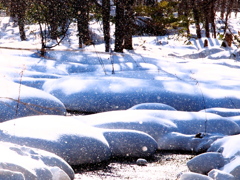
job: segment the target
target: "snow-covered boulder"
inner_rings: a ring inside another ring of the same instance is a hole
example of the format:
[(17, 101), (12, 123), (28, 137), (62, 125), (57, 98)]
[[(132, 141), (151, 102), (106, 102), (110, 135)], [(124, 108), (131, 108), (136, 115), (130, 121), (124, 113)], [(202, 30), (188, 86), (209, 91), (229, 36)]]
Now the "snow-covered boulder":
[(217, 169), (215, 169), (211, 170), (208, 174), (208, 176), (215, 180), (235, 180), (234, 176), (230, 174)]
[(235, 157), (235, 156), (240, 154), (240, 135), (235, 135), (231, 136), (226, 136), (222, 138), (215, 141), (208, 150), (208, 152), (221, 152), (224, 157), (227, 158), (231, 158)]
[(206, 174), (205, 175), (213, 169), (218, 169), (224, 166), (225, 164), (225, 160), (221, 153), (213, 152), (207, 152), (209, 153), (204, 153), (199, 155), (195, 157), (189, 161), (188, 160), (187, 165), (190, 171), (202, 174)]
[[(161, 74), (154, 74), (144, 71), (139, 72), (133, 71), (134, 73), (119, 71), (113, 75), (109, 76), (96, 74), (92, 72), (87, 73), (83, 73), (79, 76), (73, 75), (56, 79), (52, 79), (46, 80), (42, 87), (44, 91), (49, 93), (61, 100), (67, 109), (71, 110), (75, 110), (83, 112), (91, 112), (95, 113), (116, 110), (125, 110), (130, 108), (135, 105), (142, 103), (161, 103), (166, 104), (180, 111), (199, 111), (203, 109), (216, 107), (229, 108), (236, 108), (240, 107), (240, 94), (237, 87), (235, 87), (230, 89), (218, 87), (221, 86), (216, 82), (213, 84), (205, 83), (208, 81), (203, 78), (201, 89), (198, 85), (198, 76), (195, 78), (189, 76), (190, 69), (184, 72), (180, 71), (177, 66), (177, 74), (183, 74), (181, 78), (187, 80), (185, 81), (180, 80), (179, 77), (165, 71), (161, 71)], [(153, 68), (157, 72), (159, 69), (154, 64)], [(74, 73), (78, 73), (77, 69)], [(121, 68), (121, 64), (118, 64)]]
[(110, 150), (111, 148), (112, 157), (147, 157), (152, 155), (156, 152), (157, 148), (157, 143), (152, 137), (145, 133), (139, 131), (129, 130), (104, 130), (104, 132), (103, 133), (109, 144)]
[(56, 154), (72, 165), (86, 164), (95, 163), (106, 161), (110, 158), (111, 154), (108, 143), (102, 133), (102, 131), (97, 128), (92, 127), (69, 117), (49, 115), (47, 116), (38, 116), (26, 117), (12, 120), (4, 122), (0, 124), (0, 139), (6, 142), (10, 142), (31, 147), (42, 149)]
[(5, 88), (0, 88), (0, 107), (1, 111), (0, 116), (0, 120), (1, 122), (12, 119), (20, 117), (22, 117), (34, 115), (52, 114), (59, 115), (65, 115), (66, 111), (65, 107), (62, 102), (55, 97), (41, 90), (29, 87), (9, 81), (8, 81), (4, 79), (0, 79), (0, 86)]
[[(137, 104), (153, 102), (168, 104), (178, 110), (194, 111), (204, 109), (204, 104), (202, 100), (202, 96), (196, 88), (190, 84), (183, 82), (173, 82), (181, 88), (175, 90), (176, 86), (172, 87), (172, 82), (168, 80), (161, 80), (143, 79), (127, 77), (118, 77), (118, 74), (109, 78), (108, 76), (93, 76), (84, 74), (80, 76), (74, 76), (61, 78), (53, 80), (49, 80), (45, 82), (42, 89), (60, 99), (64, 104), (67, 109), (85, 112), (102, 112), (114, 110), (126, 110)], [(176, 80), (174, 77), (169, 77), (169, 74), (165, 74), (161, 76), (168, 78)], [(186, 87), (187, 90), (178, 90)], [(149, 73), (145, 75), (149, 78)], [(145, 76), (144, 72), (141, 76)]]
[(240, 116), (240, 109), (236, 109), (220, 108), (207, 108), (209, 109), (204, 109), (199, 112), (204, 112), (213, 113), (221, 116), (224, 117)]
[(1, 151), (0, 158), (0, 178), (5, 180), (22, 180), (26, 179), (37, 180), (70, 180), (74, 179), (74, 172), (72, 168), (61, 158), (52, 153), (45, 151), (37, 149), (4, 142), (0, 142), (0, 147)]
[(131, 111), (128, 110), (124, 111), (114, 111), (95, 114), (86, 116), (83, 119), (82, 116), (73, 117), (88, 124), (95, 127), (111, 129), (128, 129), (140, 131), (144, 132), (148, 134), (154, 138), (158, 144), (158, 149), (167, 150), (179, 150), (201, 152), (206, 151), (215, 140), (225, 135), (230, 135), (239, 133), (240, 129), (238, 125), (234, 122), (226, 119), (217, 115), (209, 113), (197, 112), (163, 111), (165, 110), (143, 110)]
[(25, 180), (24, 176), (23, 174), (19, 172), (13, 171), (2, 169), (0, 169), (0, 179), (5, 180)]
[(233, 121), (240, 126), (240, 116), (230, 116), (232, 117), (228, 117), (226, 118)]
[(193, 112), (173, 111), (175, 112), (167, 111), (162, 111), (158, 110), (160, 111), (154, 111), (150, 112), (153, 116), (165, 119), (169, 119), (170, 120), (177, 125), (178, 129), (178, 133), (179, 132), (186, 134), (196, 134), (201, 132), (210, 133), (214, 133), (226, 135), (231, 135), (240, 133), (240, 128), (236, 123), (232, 121), (217, 115), (211, 113), (199, 112)]
[(186, 172), (188, 173), (183, 173), (180, 178), (180, 180), (213, 180), (213, 179), (205, 175), (200, 174), (191, 172)]
[(222, 138), (215, 141), (208, 150), (210, 152), (221, 152), (224, 157), (224, 158), (228, 159), (228, 161), (225, 165), (225, 166), (220, 169), (221, 170), (234, 176), (236, 180), (240, 179), (240, 139), (240, 135), (236, 135), (232, 136), (227, 136)]
[(125, 110), (127, 111), (115, 111), (100, 113), (92, 115), (84, 116), (84, 118), (81, 116), (75, 116), (74, 118), (93, 126), (100, 128), (107, 129), (118, 129), (135, 130), (144, 132), (148, 134), (152, 137), (157, 141), (158, 141), (166, 134), (174, 131), (174, 132), (178, 130), (176, 124), (175, 124), (169, 120), (156, 117), (155, 117), (148, 111), (144, 111), (140, 110), (136, 111), (131, 111)]
[(145, 109), (148, 110), (146, 109), (151, 110), (163, 110), (176, 111), (176, 109), (168, 105), (161, 103), (143, 103), (136, 105), (128, 109), (131, 110), (141, 110)]
[[(134, 130), (121, 130), (105, 129), (93, 127), (73, 117), (58, 116), (50, 115), (45, 115), (41, 116), (34, 116), (15, 119), (0, 124), (0, 137), (2, 141), (10, 142), (22, 145), (24, 145), (41, 149), (54, 153), (66, 160), (70, 165), (90, 164), (99, 163), (107, 161), (112, 157), (145, 157), (153, 155), (157, 149), (157, 142), (149, 135), (143, 132)], [(80, 117), (80, 119), (86, 117), (84, 116)]]
[(240, 180), (240, 156), (238, 155), (236, 156), (229, 161), (229, 163), (227, 163), (224, 167), (223, 166), (220, 170), (227, 173), (231, 174), (235, 179), (236, 180)]
[(172, 132), (165, 135), (161, 138), (159, 138), (158, 145), (159, 149), (164, 150), (175, 150), (191, 152), (195, 152), (199, 153), (206, 152), (213, 142), (217, 139), (221, 138), (224, 135), (212, 134), (200, 133), (193, 135), (185, 134), (176, 132)]
[[(113, 111), (95, 114), (87, 116), (84, 119), (85, 122), (94, 126), (103, 128), (120, 129), (131, 129), (143, 131), (148, 133), (146, 127), (149, 126), (149, 123), (158, 123), (162, 129), (157, 129), (158, 132), (154, 132), (153, 134), (163, 135), (169, 132), (179, 132), (185, 134), (196, 134), (201, 132), (210, 133), (216, 133), (226, 135), (231, 135), (240, 133), (240, 127), (236, 123), (232, 121), (217, 115), (211, 113), (195, 112), (172, 111), (158, 110), (140, 110), (136, 111)], [(148, 131), (152, 132), (155, 130), (150, 130)], [(138, 124), (140, 126), (135, 126)]]

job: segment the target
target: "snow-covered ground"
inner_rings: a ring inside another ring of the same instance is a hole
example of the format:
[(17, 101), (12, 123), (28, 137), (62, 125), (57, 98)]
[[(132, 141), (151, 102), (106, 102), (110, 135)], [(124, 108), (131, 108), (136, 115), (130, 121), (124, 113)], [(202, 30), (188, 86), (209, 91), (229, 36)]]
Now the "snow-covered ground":
[[(191, 151), (202, 153), (187, 164), (192, 173), (183, 174), (182, 179), (196, 178), (209, 179), (240, 179), (239, 156), (240, 150), (238, 137), (240, 133), (240, 98), (239, 65), (240, 55), (236, 46), (221, 48), (221, 40), (208, 38), (209, 46), (204, 48), (203, 43), (205, 38), (198, 40), (192, 39), (188, 42), (174, 39), (174, 36), (154, 37), (147, 37), (141, 36), (133, 38), (134, 50), (121, 53), (104, 53), (104, 44), (101, 43), (81, 49), (77, 49), (76, 27), (72, 24), (70, 33), (66, 40), (52, 51), (48, 51), (45, 57), (39, 57), (36, 49), (40, 49), (40, 43), (37, 26), (31, 25), (26, 26), (28, 40), (24, 42), (20, 41), (17, 27), (6, 17), (1, 17), (0, 44), (0, 108), (0, 128), (1, 146), (4, 146), (4, 152), (0, 156), (0, 177), (15, 176), (21, 179), (27, 178), (58, 179), (73, 179), (73, 171), (69, 165), (77, 165), (104, 162), (113, 157), (144, 157), (151, 156), (157, 149)], [(91, 23), (91, 27), (99, 42), (103, 41), (99, 23)], [(96, 114), (84, 116), (65, 116), (66, 110), (77, 111)], [(240, 22), (238, 18), (230, 20), (233, 32), (237, 33), (240, 28)], [(18, 156), (18, 160), (13, 161), (7, 158), (8, 154), (12, 157)]]

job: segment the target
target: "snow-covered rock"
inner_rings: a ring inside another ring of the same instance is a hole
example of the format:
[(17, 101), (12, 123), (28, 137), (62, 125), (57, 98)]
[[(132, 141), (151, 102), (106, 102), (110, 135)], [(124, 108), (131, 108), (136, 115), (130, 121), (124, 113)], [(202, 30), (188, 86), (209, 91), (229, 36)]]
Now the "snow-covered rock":
[(215, 169), (211, 170), (208, 174), (208, 176), (215, 180), (235, 180), (234, 176), (230, 174), (217, 169)]
[(24, 175), (22, 173), (14, 171), (2, 169), (0, 169), (0, 179), (5, 180), (25, 180)]
[(0, 156), (0, 178), (5, 180), (22, 180), (26, 179), (37, 180), (70, 180), (74, 179), (74, 172), (72, 168), (61, 158), (52, 153), (45, 151), (37, 149), (4, 142), (0, 142), (1, 153)]
[[(148, 79), (135, 79), (124, 77), (113, 76), (110, 78), (107, 76), (87, 76), (83, 75), (80, 77), (66, 77), (54, 80), (46, 81), (43, 86), (43, 90), (55, 96), (63, 102), (67, 109), (85, 112), (101, 112), (115, 110), (123, 110), (128, 109), (137, 104), (149, 102), (154, 102), (167, 104), (179, 110), (190, 110), (194, 111), (203, 109), (204, 105), (202, 101), (202, 95), (200, 95), (197, 89), (188, 83), (182, 82), (178, 85), (189, 90), (187, 91), (173, 92), (168, 80), (163, 81), (162, 79), (153, 81)], [(167, 79), (170, 78), (168, 74), (164, 75)], [(76, 101), (77, 99), (81, 99), (81, 101)]]
[(235, 157), (235, 156), (240, 154), (240, 135), (235, 135), (231, 136), (226, 136), (222, 138), (215, 141), (208, 150), (210, 152), (221, 152), (224, 157), (227, 158), (231, 158)]
[(146, 109), (151, 110), (163, 110), (176, 111), (176, 109), (168, 105), (161, 103), (143, 103), (136, 105), (128, 109), (131, 110), (141, 110), (145, 109), (148, 110)]
[[(76, 117), (78, 116), (73, 117), (92, 126), (101, 128), (114, 129), (127, 129), (140, 131), (144, 132), (148, 134), (154, 138), (158, 144), (158, 149), (167, 150), (175, 150), (194, 151), (199, 152), (206, 151), (215, 140), (225, 135), (230, 135), (239, 133), (240, 129), (238, 125), (234, 122), (226, 119), (217, 115), (209, 113), (197, 112), (163, 111), (165, 110), (143, 110), (131, 111), (128, 110), (124, 111), (115, 111), (100, 113), (83, 117), (82, 116)], [(196, 137), (199, 132), (201, 137)]]
[(159, 149), (166, 150), (175, 150), (191, 152), (195, 152), (199, 153), (206, 152), (213, 142), (217, 139), (221, 138), (223, 135), (212, 134), (200, 133), (193, 135), (185, 134), (176, 132), (172, 132), (165, 135), (161, 138), (159, 138), (158, 145)]
[[(177, 127), (174, 123), (169, 120), (156, 117), (155, 117), (148, 112), (150, 111), (144, 111), (140, 110), (136, 111), (131, 111), (125, 110), (127, 111), (114, 111), (85, 116), (84, 118), (80, 116), (76, 116), (73, 118), (75, 118), (92, 126), (93, 126), (105, 129), (118, 129), (135, 130), (144, 132), (148, 134), (152, 137), (157, 141), (159, 141), (160, 140), (162, 136), (173, 131), (177, 131)], [(138, 114), (138, 116), (135, 115)]]
[(109, 144), (110, 150), (111, 148), (112, 157), (147, 157), (152, 155), (156, 152), (157, 148), (157, 143), (152, 137), (145, 133), (139, 131), (127, 130), (104, 130), (103, 134), (104, 136), (107, 140)]
[(209, 109), (204, 109), (199, 112), (203, 112), (212, 113), (222, 116), (223, 117), (225, 117), (240, 116), (240, 109), (236, 109), (220, 108), (207, 108)]
[[(131, 129), (140, 130), (145, 132), (150, 131), (153, 138), (155, 133), (160, 135), (165, 134), (169, 132), (179, 132), (185, 134), (196, 134), (201, 132), (210, 133), (216, 133), (226, 135), (231, 135), (240, 133), (240, 127), (236, 123), (232, 121), (217, 115), (211, 113), (195, 112), (172, 111), (158, 110), (146, 110), (130, 111), (112, 111), (90, 115), (83, 118), (80, 116), (80, 120), (82, 119), (84, 122), (94, 126), (103, 128), (120, 129)], [(148, 125), (150, 123), (157, 123), (161, 126), (162, 130), (158, 129), (153, 133), (154, 130), (144, 130)], [(138, 124), (140, 126), (135, 126)]]
[(222, 171), (230, 174), (233, 175), (236, 180), (240, 180), (240, 165), (239, 160), (240, 162), (240, 156), (238, 155), (236, 156), (230, 160), (228, 164), (227, 164), (219, 170), (223, 170)]
[(232, 136), (227, 136), (222, 138), (215, 141), (208, 150), (210, 152), (221, 152), (224, 157), (224, 158), (228, 159), (228, 163), (224, 164), (226, 165), (219, 170), (223, 170), (221, 171), (231, 174), (236, 178), (234, 179), (240, 179), (240, 162), (239, 164), (240, 158), (240, 135), (236, 135)]
[(206, 174), (205, 175), (213, 169), (218, 169), (224, 166), (225, 164), (225, 160), (221, 153), (213, 152), (207, 152), (209, 153), (204, 153), (199, 155), (195, 157), (189, 161), (188, 160), (187, 165), (190, 171), (202, 174)]
[(180, 111), (198, 111), (207, 108), (219, 107), (226, 108), (236, 108), (240, 107), (240, 94), (236, 87), (230, 89), (224, 88), (219, 88), (218, 83), (209, 85), (204, 82), (202, 87), (197, 86), (199, 80), (189, 77), (182, 77), (187, 79), (183, 81), (179, 80), (179, 77), (162, 70), (160, 75), (152, 75), (145, 71), (141, 73), (141, 79), (139, 74), (133, 74), (128, 72), (127, 74), (121, 72), (110, 76), (98, 75), (92, 75), (95, 73), (82, 73), (81, 76), (69, 76), (61, 78), (47, 80), (43, 85), (42, 89), (60, 99), (68, 110), (75, 110), (83, 112), (91, 112), (95, 113), (116, 110), (125, 110), (130, 108), (135, 105), (142, 103), (161, 103), (166, 104)]
[(34, 115), (52, 114), (59, 115), (65, 115), (66, 111), (65, 107), (62, 102), (53, 96), (47, 93), (37, 89), (29, 87), (19, 84), (8, 81), (4, 79), (0, 79), (0, 86), (5, 88), (0, 88), (0, 107), (1, 111), (0, 116), (0, 120), (1, 122), (12, 119), (20, 117), (22, 117)]
[(240, 116), (230, 116), (232, 117), (228, 117), (226, 118), (233, 121), (240, 126)]
[(146, 159), (140, 158), (138, 160), (137, 158), (136, 164), (140, 166), (145, 166), (149, 163), (148, 162)]
[(106, 161), (110, 158), (111, 154), (108, 143), (102, 133), (102, 131), (97, 128), (92, 127), (82, 123), (70, 117), (45, 115), (47, 116), (35, 116), (16, 119), (4, 122), (0, 125), (0, 136), (2, 141), (10, 142), (31, 147), (42, 149), (56, 154), (72, 165), (96, 163), (103, 161)]
[(205, 175), (200, 174), (191, 172), (186, 172), (188, 173), (183, 173), (180, 178), (180, 180), (213, 180), (213, 179)]
[[(54, 153), (61, 157), (67, 162), (72, 165), (91, 164), (108, 161), (112, 157), (147, 157), (153, 155), (157, 149), (157, 142), (149, 135), (143, 132), (134, 130), (106, 129), (98, 128), (90, 126), (73, 117), (69, 117), (49, 115), (45, 115), (41, 116), (34, 116), (15, 119), (0, 124), (0, 137), (2, 141), (15, 143), (17, 144), (24, 145), (41, 149)], [(86, 116), (82, 116), (83, 119)]]

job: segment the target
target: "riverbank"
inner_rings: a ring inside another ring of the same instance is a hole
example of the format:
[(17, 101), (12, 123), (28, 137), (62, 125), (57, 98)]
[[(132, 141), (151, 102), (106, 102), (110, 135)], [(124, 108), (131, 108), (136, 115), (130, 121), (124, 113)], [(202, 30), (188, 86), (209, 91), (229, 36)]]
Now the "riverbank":
[(140, 166), (136, 164), (136, 159), (119, 159), (111, 160), (110, 164), (104, 167), (97, 169), (91, 169), (87, 168), (75, 169), (76, 174), (75, 176), (75, 180), (85, 179), (98, 180), (104, 179), (105, 180), (127, 179), (134, 180), (138, 180), (142, 179), (151, 180), (177, 180), (181, 173), (189, 171), (187, 167), (186, 162), (195, 156), (194, 154), (187, 154), (175, 152), (166, 152), (158, 151), (152, 158), (147, 160), (148, 162), (146, 166)]

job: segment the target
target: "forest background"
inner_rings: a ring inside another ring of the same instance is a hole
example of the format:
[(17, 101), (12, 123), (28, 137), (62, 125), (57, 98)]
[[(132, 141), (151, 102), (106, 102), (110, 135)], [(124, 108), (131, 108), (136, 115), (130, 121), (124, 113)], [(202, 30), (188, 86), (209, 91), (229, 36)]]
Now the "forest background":
[[(105, 51), (108, 52), (112, 51), (110, 47), (111, 39), (110, 31), (111, 23), (115, 24), (114, 43), (114, 52), (123, 52), (123, 49), (133, 49), (132, 38), (135, 35), (165, 35), (173, 33), (191, 38), (201, 38), (203, 35), (208, 38), (211, 36), (214, 38), (218, 37), (223, 38), (227, 32), (231, 34), (231, 32), (228, 28), (228, 21), (229, 15), (233, 12), (238, 12), (240, 2), (236, 0), (150, 0), (85, 0), (7, 0), (0, 0), (0, 9), (5, 10), (10, 17), (12, 17), (19, 27), (20, 37), (23, 42), (28, 38), (25, 33), (25, 24), (39, 24), (41, 39), (41, 55), (45, 54), (46, 48), (52, 48), (60, 44), (67, 34), (69, 26), (72, 22), (76, 22), (78, 29), (79, 49), (86, 45), (93, 45), (95, 42), (91, 39), (89, 27), (89, 22), (92, 20), (102, 21), (103, 30), (105, 45)], [(216, 27), (216, 12), (220, 12), (220, 18), (223, 23), (223, 34), (217, 34)], [(190, 34), (189, 26), (194, 23), (196, 27), (196, 35)], [(235, 34), (234, 38), (238, 41), (238, 38)]]

